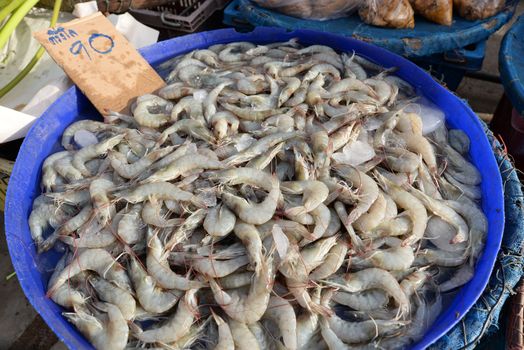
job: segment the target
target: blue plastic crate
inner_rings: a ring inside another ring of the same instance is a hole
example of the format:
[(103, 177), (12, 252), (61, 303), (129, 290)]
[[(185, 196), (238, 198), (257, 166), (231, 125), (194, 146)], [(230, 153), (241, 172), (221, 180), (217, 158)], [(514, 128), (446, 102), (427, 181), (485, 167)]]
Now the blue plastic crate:
[(486, 41), (484, 41), (459, 49), (450, 51), (440, 54), (436, 54), (418, 59), (412, 59), (416, 64), (425, 69), (435, 78), (445, 84), (447, 88), (453, 91), (457, 89), (464, 76), (467, 72), (477, 71), (481, 70), (486, 51)]
[(223, 15), (223, 23), (228, 26), (234, 27), (238, 32), (244, 32), (251, 31), (254, 27), (245, 19), (244, 19), (239, 9), (239, 0), (232, 0), (229, 4), (224, 10)]

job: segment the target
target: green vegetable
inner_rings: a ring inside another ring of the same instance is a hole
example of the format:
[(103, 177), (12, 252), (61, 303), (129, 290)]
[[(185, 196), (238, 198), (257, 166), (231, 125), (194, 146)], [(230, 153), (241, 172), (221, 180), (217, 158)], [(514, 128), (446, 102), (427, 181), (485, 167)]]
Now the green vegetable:
[[(28, 64), (6, 85), (0, 89), (0, 98), (7, 94), (10, 90), (16, 86), (32, 69), (43, 55), (45, 51), (44, 47), (40, 47), (37, 51), (34, 56)], [(59, 13), (61, 6), (62, 0), (56, 0), (54, 5), (52, 17), (51, 18), (50, 27), (53, 27), (56, 23), (58, 19)], [(2, 43), (1, 39), (4, 34), (5, 25), (0, 32), (0, 51), (2, 47)], [(30, 2), (34, 4), (25, 12), (24, 17), (27, 13), (38, 0), (34, 1), (34, 0)], [(9, 34), (8, 38), (12, 34)], [(10, 19), (8, 22), (12, 21)]]

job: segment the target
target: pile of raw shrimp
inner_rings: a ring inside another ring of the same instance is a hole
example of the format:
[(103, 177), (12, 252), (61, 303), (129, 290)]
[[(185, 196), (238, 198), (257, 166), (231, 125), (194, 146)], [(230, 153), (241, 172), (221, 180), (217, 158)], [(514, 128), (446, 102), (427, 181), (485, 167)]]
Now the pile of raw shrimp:
[(409, 107), (417, 102), (413, 87), (387, 70), (355, 54), (339, 54), (329, 47), (318, 45), (303, 47), (296, 40), (265, 45), (242, 42), (216, 45), (171, 59), (161, 67), (169, 70), (168, 84), (155, 95), (141, 96), (132, 107), (132, 116), (110, 111), (103, 122), (84, 120), (68, 126), (61, 141), (65, 150), (47, 157), (42, 167), (43, 194), (36, 199), (29, 220), (32, 236), (40, 252), (52, 249), (64, 252), (48, 283), (48, 297), (68, 310), (63, 314), (97, 349), (152, 348), (181, 349), (400, 349), (420, 339), (442, 309), (442, 298), (471, 279), (485, 240), (488, 225), (479, 205), (481, 176), (468, 160), (469, 140), (464, 133), (437, 123), (428, 134), (424, 120)]

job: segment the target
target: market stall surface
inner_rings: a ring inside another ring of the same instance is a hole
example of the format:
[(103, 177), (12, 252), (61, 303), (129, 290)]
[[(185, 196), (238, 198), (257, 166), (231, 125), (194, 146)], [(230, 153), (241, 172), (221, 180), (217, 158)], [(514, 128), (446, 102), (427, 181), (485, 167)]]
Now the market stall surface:
[[(62, 350), (66, 348), (36, 313), (25, 297), (13, 273), (14, 269), (11, 264), (4, 235), (2, 231), (0, 239), (0, 298), (3, 306), (0, 310), (0, 329), (4, 330), (0, 334), (0, 349), (16, 349), (29, 348), (37, 350)], [(497, 104), (503, 93), (502, 85), (488, 82), (480, 81), (466, 77), (461, 84), (457, 92), (460, 97), (466, 100), (482, 119), (489, 120), (494, 112)], [(486, 56), (482, 71), (491, 74), (498, 75), (498, 52), (502, 38), (507, 30), (514, 20), (492, 36), (488, 42)], [(524, 2), (520, 1), (515, 18), (524, 13)], [(0, 218), (0, 226), (3, 231), (3, 214)]]

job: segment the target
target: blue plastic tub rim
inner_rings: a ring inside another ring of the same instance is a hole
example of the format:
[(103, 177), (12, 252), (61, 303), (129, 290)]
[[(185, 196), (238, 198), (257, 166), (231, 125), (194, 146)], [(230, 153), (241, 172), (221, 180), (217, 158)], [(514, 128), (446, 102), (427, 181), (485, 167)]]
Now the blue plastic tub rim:
[[(353, 51), (386, 67), (398, 67), (397, 75), (409, 82), (424, 96), (442, 108), (446, 115), (448, 127), (463, 129), (471, 140), (470, 158), (483, 176), (481, 187), (483, 196), (482, 207), (488, 219), (489, 227), (485, 250), (476, 268), (474, 278), (460, 290), (451, 304), (440, 316), (419, 342), (413, 345), (411, 349), (423, 349), (433, 343), (459, 322), (479, 297), (486, 286), (500, 248), (504, 224), (504, 200), (501, 176), (489, 142), (477, 117), (470, 108), (414, 64), (399, 56), (383, 49), (357, 40), (332, 34), (306, 30), (287, 31), (279, 28), (260, 27), (249, 33), (239, 33), (232, 29), (224, 29), (187, 35), (158, 43), (142, 49), (141, 53), (153, 67), (173, 57), (195, 49), (205, 48), (211, 45), (236, 41), (249, 41), (260, 44), (297, 38), (304, 44), (324, 44), (340, 51)], [(60, 140), (64, 130), (72, 121), (101, 118), (87, 99), (75, 86), (57, 100), (35, 123), (24, 140), (14, 167), (7, 191), (5, 214), (5, 232), (11, 258), (19, 281), (28, 300), (60, 339), (71, 349), (93, 349), (84, 337), (61, 315), (63, 309), (46, 297), (47, 281), (59, 255), (56, 251), (37, 256), (30, 234), (27, 220), (34, 200), (40, 193), (41, 166), (46, 156), (61, 149)]]

